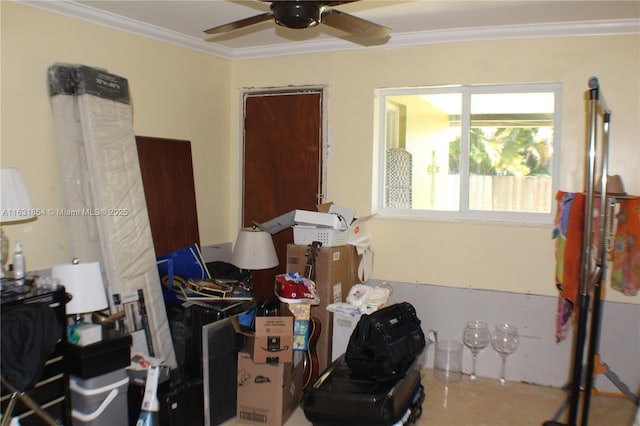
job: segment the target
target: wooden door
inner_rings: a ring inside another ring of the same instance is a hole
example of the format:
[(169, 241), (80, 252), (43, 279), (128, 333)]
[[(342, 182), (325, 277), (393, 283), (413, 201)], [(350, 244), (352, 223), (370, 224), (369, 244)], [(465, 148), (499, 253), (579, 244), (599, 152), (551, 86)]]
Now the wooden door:
[[(247, 93), (244, 98), (243, 192), (243, 207), (242, 216), (243, 226), (264, 222), (295, 209), (316, 210), (316, 205), (322, 201), (322, 90), (317, 90), (264, 93)], [(253, 272), (255, 297), (261, 301), (273, 298), (274, 276), (286, 271), (286, 245), (293, 242), (293, 229), (288, 229), (272, 236), (280, 264), (277, 268)]]
[(191, 150), (191, 146), (189, 141), (140, 136), (136, 136), (137, 148), (149, 218), (156, 256), (161, 256), (194, 244), (199, 244), (199, 232), (197, 214)]

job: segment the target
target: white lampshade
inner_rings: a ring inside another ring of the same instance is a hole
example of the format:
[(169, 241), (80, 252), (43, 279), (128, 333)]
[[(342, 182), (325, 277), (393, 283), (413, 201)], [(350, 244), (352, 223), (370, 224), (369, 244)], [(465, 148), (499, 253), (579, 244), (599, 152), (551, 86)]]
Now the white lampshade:
[(34, 217), (31, 200), (24, 181), (20, 172), (17, 168), (9, 167), (1, 167), (0, 181), (1, 189), (0, 196), (1, 200), (0, 209), (2, 213), (0, 220), (2, 222), (13, 222), (31, 219)]
[(279, 263), (271, 235), (261, 229), (248, 227), (240, 229), (238, 235), (233, 251), (231, 259), (231, 263), (241, 269), (252, 270), (268, 269), (277, 266)]
[(91, 263), (77, 263), (57, 265), (52, 268), (52, 278), (57, 279), (61, 284), (65, 286), (66, 292), (72, 295), (71, 301), (67, 303), (66, 308), (67, 314), (75, 314), (88, 313), (102, 310), (108, 308), (108, 303), (99, 262)]

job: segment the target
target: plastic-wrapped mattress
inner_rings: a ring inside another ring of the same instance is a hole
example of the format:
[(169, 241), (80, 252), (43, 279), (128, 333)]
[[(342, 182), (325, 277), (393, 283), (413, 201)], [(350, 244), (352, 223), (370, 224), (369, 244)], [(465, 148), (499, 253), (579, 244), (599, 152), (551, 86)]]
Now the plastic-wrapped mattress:
[(61, 192), (63, 197), (64, 218), (66, 226), (67, 240), (73, 256), (77, 256), (81, 262), (90, 262), (101, 261), (100, 243), (97, 228), (96, 217), (89, 214), (81, 214), (88, 212), (93, 206), (91, 192), (89, 187), (90, 177), (84, 149), (84, 144), (77, 101), (74, 97), (75, 87), (75, 68), (68, 66), (61, 65), (52, 67), (49, 71), (49, 80), (53, 117), (56, 133), (60, 183)]
[(99, 261), (103, 268), (108, 294), (130, 294), (140, 289), (144, 290), (149, 325), (155, 356), (164, 360), (165, 364), (175, 367), (176, 362), (157, 269), (154, 250), (137, 153), (127, 79), (98, 69), (79, 65), (55, 64), (48, 69), (49, 88), (58, 143), (59, 167), (64, 206), (71, 213), (65, 216), (70, 254), (82, 261)]

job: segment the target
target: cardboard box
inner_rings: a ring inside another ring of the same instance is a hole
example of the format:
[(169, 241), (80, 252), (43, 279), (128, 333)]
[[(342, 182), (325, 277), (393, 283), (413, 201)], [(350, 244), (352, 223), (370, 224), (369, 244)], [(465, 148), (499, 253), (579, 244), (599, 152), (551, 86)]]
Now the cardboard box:
[[(318, 358), (320, 371), (324, 371), (332, 361), (332, 342), (333, 324), (332, 313), (326, 309), (329, 304), (339, 302), (344, 302), (349, 291), (353, 285), (359, 282), (357, 272), (360, 259), (354, 246), (348, 245), (333, 247), (321, 247), (315, 263), (315, 277), (316, 289), (320, 299), (320, 304), (311, 308), (311, 316), (319, 320), (321, 331), (315, 346)], [(296, 272), (304, 274), (307, 261), (306, 254), (308, 247), (304, 245), (288, 244), (287, 249), (286, 273)]]
[(255, 317), (255, 331), (251, 332), (242, 330), (237, 319), (234, 315), (231, 319), (235, 332), (245, 336), (245, 348), (251, 354), (252, 358), (255, 363), (291, 363), (293, 360), (293, 348), (294, 316), (289, 312), (284, 316)]
[(284, 424), (298, 406), (302, 396), (304, 367), (300, 353), (298, 351), (295, 362), (275, 364), (258, 364), (253, 362), (249, 353), (242, 351), (238, 355), (237, 419), (244, 423), (257, 424), (271, 426), (280, 426)]

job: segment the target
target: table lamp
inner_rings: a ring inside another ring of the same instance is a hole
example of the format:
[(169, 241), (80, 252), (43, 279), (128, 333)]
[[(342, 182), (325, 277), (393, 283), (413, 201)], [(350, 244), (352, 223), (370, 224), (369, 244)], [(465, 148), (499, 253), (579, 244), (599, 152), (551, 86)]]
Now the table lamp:
[[(25, 221), (35, 217), (30, 197), (20, 171), (16, 168), (10, 167), (1, 167), (0, 184), (1, 188), (0, 197), (0, 209), (1, 213), (0, 222), (5, 223)], [(7, 261), (9, 250), (9, 241), (0, 225), (0, 278), (4, 278), (4, 267)]]
[(72, 295), (72, 299), (66, 304), (66, 313), (69, 315), (76, 315), (76, 323), (80, 320), (82, 314), (90, 313), (106, 309), (108, 305), (106, 293), (104, 286), (99, 262), (85, 263), (80, 263), (76, 259), (70, 264), (55, 265), (52, 269), (52, 278), (57, 279), (61, 284), (65, 286), (66, 292)]
[(240, 269), (249, 271), (273, 268), (279, 264), (271, 234), (256, 227), (246, 227), (239, 230), (237, 239), (233, 251), (231, 259), (231, 263)]

